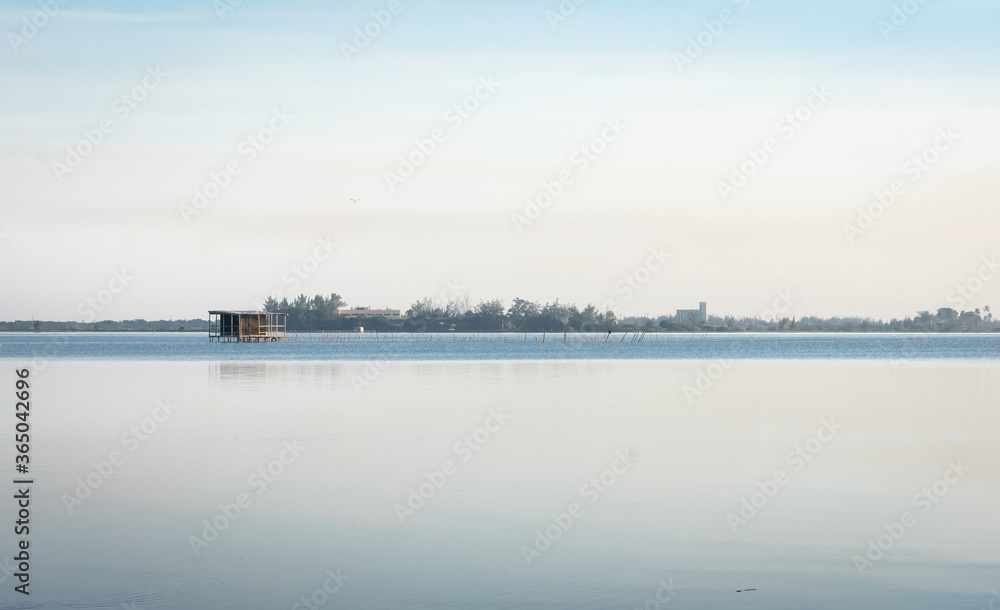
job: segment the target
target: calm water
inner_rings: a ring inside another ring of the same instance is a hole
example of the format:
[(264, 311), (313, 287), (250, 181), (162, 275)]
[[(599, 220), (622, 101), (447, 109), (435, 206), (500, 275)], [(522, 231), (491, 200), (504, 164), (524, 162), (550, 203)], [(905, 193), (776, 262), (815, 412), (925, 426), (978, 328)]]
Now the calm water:
[[(1000, 586), (1000, 411), (999, 336), (682, 336), (657, 344), (461, 344), (419, 346), (354, 344), (209, 345), (202, 336), (128, 335), (0, 335), (1, 383), (13, 391), (15, 366), (32, 366), (32, 593), (29, 603), (13, 592), (13, 579), (0, 569), (0, 607), (15, 608), (292, 608), (305, 596), (319, 608), (926, 608), (985, 609)], [(856, 563), (881, 536), (886, 549), (859, 573)], [(8, 523), (0, 536), (0, 561), (12, 554), (14, 538)], [(4, 421), (13, 428), (12, 400), (0, 400)], [(729, 354), (736, 359), (726, 367), (710, 360)], [(215, 539), (204, 529), (213, 521), (222, 529)], [(907, 511), (916, 522), (893, 529)], [(0, 512), (13, 522), (9, 496)], [(109, 472), (106, 463), (117, 450), (122, 456)], [(3, 460), (12, 460), (11, 443), (3, 443)], [(59, 344), (50, 354), (30, 350)]]
[(323, 335), (306, 335), (307, 340), (257, 344), (211, 343), (203, 333), (0, 333), (0, 358), (35, 359), (91, 359), (216, 361), (223, 360), (470, 360), (649, 359), (953, 359), (1000, 359), (1000, 333), (992, 334), (680, 334), (647, 334), (642, 342), (633, 341), (633, 334), (614, 334), (605, 342), (605, 335), (587, 335), (589, 341), (564, 342), (562, 334), (541, 334), (515, 335), (430, 334), (426, 335), (339, 335), (340, 341), (323, 341)]

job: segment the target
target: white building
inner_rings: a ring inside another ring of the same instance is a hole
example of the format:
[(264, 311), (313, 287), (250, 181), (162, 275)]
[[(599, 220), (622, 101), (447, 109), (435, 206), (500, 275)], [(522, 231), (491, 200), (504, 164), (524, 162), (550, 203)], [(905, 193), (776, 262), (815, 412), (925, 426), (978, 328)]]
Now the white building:
[(681, 324), (690, 323), (707, 323), (707, 302), (699, 302), (699, 309), (678, 309), (676, 315), (676, 321)]

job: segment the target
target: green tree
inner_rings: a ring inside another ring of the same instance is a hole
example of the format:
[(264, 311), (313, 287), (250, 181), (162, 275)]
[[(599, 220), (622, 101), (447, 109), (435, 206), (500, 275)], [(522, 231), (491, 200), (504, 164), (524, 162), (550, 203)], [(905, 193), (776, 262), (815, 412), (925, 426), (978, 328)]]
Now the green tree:
[(504, 326), (504, 317), (505, 309), (503, 301), (499, 299), (495, 300), (482, 302), (477, 306), (473, 316), (473, 323), (475, 328), (479, 330), (503, 330)]
[(974, 311), (963, 311), (959, 316), (958, 322), (967, 330), (973, 330), (971, 331), (979, 330), (982, 322), (982, 318), (978, 309)]
[(941, 320), (946, 321), (954, 320), (958, 319), (959, 314), (956, 310), (949, 308), (938, 308), (936, 317)]
[(926, 310), (918, 311), (918, 314), (914, 320), (917, 325), (921, 328), (932, 329), (934, 320), (934, 316), (930, 312)]
[(434, 301), (430, 298), (426, 298), (412, 303), (406, 314), (408, 318), (426, 318), (443, 315), (442, 314), (441, 310), (435, 307)]

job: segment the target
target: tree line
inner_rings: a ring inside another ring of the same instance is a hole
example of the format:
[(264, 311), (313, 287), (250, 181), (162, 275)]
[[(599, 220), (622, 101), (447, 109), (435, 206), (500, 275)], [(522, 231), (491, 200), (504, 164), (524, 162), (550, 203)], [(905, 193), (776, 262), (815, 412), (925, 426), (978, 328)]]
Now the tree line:
[(473, 307), (467, 299), (454, 299), (441, 306), (431, 299), (427, 298), (413, 303), (408, 310), (403, 325), (404, 330), (418, 331), (500, 332), (504, 331), (527, 332), (601, 332), (614, 329), (619, 323), (613, 311), (600, 311), (590, 303), (581, 310), (577, 305), (560, 303), (558, 299), (554, 302), (544, 304), (515, 297), (511, 306), (506, 308), (503, 301), (498, 299), (481, 302)]
[(325, 298), (321, 294), (311, 298), (301, 295), (292, 301), (268, 299), (265, 310), (289, 314), (288, 329), (295, 332), (350, 330), (359, 325), (378, 331), (402, 330), (408, 332), (581, 332), (631, 331), (664, 332), (922, 332), (984, 332), (1000, 330), (1000, 321), (995, 320), (989, 306), (968, 311), (940, 308), (934, 313), (924, 310), (911, 317), (895, 318), (886, 321), (868, 317), (790, 317), (768, 320), (757, 317), (713, 316), (701, 323), (678, 323), (673, 315), (627, 317), (621, 319), (612, 311), (601, 311), (591, 303), (582, 308), (556, 300), (545, 304), (516, 297), (508, 308), (503, 300), (495, 299), (472, 304), (467, 297), (440, 302), (428, 297), (410, 304), (402, 321), (393, 323), (383, 318), (341, 318), (336, 311), (346, 303), (337, 293)]
[[(919, 311), (915, 316), (882, 320), (866, 317), (787, 317), (771, 320), (756, 317), (712, 316), (705, 322), (679, 324), (673, 315), (625, 317), (620, 320), (613, 311), (599, 311), (592, 303), (582, 308), (557, 301), (544, 304), (516, 297), (508, 308), (500, 298), (472, 305), (468, 297), (441, 303), (429, 298), (418, 300), (410, 306), (402, 320), (392, 321), (380, 317), (360, 319), (340, 316), (337, 311), (345, 307), (346, 302), (338, 293), (327, 295), (300, 295), (292, 300), (269, 298), (264, 302), (264, 311), (288, 314), (288, 332), (324, 332), (349, 331), (360, 325), (371, 331), (442, 332), (582, 332), (631, 331), (666, 332), (1000, 332), (1000, 320), (995, 319), (989, 306), (963, 311), (947, 308)], [(209, 321), (200, 319), (165, 321), (135, 320), (106, 320), (89, 323), (20, 320), (0, 323), (0, 331), (171, 331), (206, 332)]]
[(741, 318), (727, 317), (722, 320), (726, 330), (762, 330), (816, 332), (987, 332), (1000, 330), (1000, 322), (994, 318), (989, 306), (968, 311), (960, 311), (950, 308), (939, 308), (934, 314), (927, 310), (920, 311), (914, 317), (892, 318), (887, 321), (866, 317), (836, 317), (824, 318), (809, 316), (798, 319), (785, 317), (777, 320), (765, 321), (754, 318)]
[[(287, 330), (293, 332), (308, 332), (350, 330), (358, 324), (357, 320), (339, 316), (338, 310), (344, 308), (346, 303), (339, 294), (332, 293), (326, 297), (320, 294), (310, 297), (303, 294), (296, 297), (291, 301), (284, 297), (279, 301), (273, 297), (268, 297), (263, 304), (263, 311), (288, 314), (287, 325)], [(387, 321), (383, 319), (373, 319), (372, 327), (377, 330), (390, 327)], [(365, 327), (369, 326), (366, 319)]]
[(595, 332), (611, 330), (618, 324), (615, 314), (609, 311), (601, 312), (593, 304), (582, 308), (557, 302), (543, 304), (519, 298), (508, 308), (498, 299), (481, 302), (473, 306), (468, 299), (454, 299), (441, 305), (429, 298), (415, 301), (405, 313), (403, 320), (395, 322), (379, 317), (359, 319), (339, 316), (337, 310), (345, 307), (345, 300), (334, 292), (329, 297), (300, 295), (292, 300), (269, 298), (263, 303), (265, 311), (288, 314), (287, 329), (292, 332), (313, 332), (350, 330), (361, 324), (366, 330), (387, 331), (395, 329), (410, 332), (437, 332), (446, 331), (469, 332)]

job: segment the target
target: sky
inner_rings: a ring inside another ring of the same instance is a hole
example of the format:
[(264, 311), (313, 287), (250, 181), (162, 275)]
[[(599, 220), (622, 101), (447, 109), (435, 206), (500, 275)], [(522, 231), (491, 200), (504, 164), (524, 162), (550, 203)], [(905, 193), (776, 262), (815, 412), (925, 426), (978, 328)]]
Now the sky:
[(997, 188), (1000, 184), (1000, 0), (840, 1), (719, 0), (710, 2), (401, 0), (267, 3), (258, 0), (102, 1), (0, 1), (0, 320), (202, 319), (210, 309), (251, 309), (267, 297), (339, 293), (352, 305), (404, 309), (424, 297), (554, 301), (610, 307), (620, 315), (655, 315), (708, 302), (710, 314), (760, 316), (778, 304), (790, 315), (901, 317), (926, 309), (1000, 306)]

